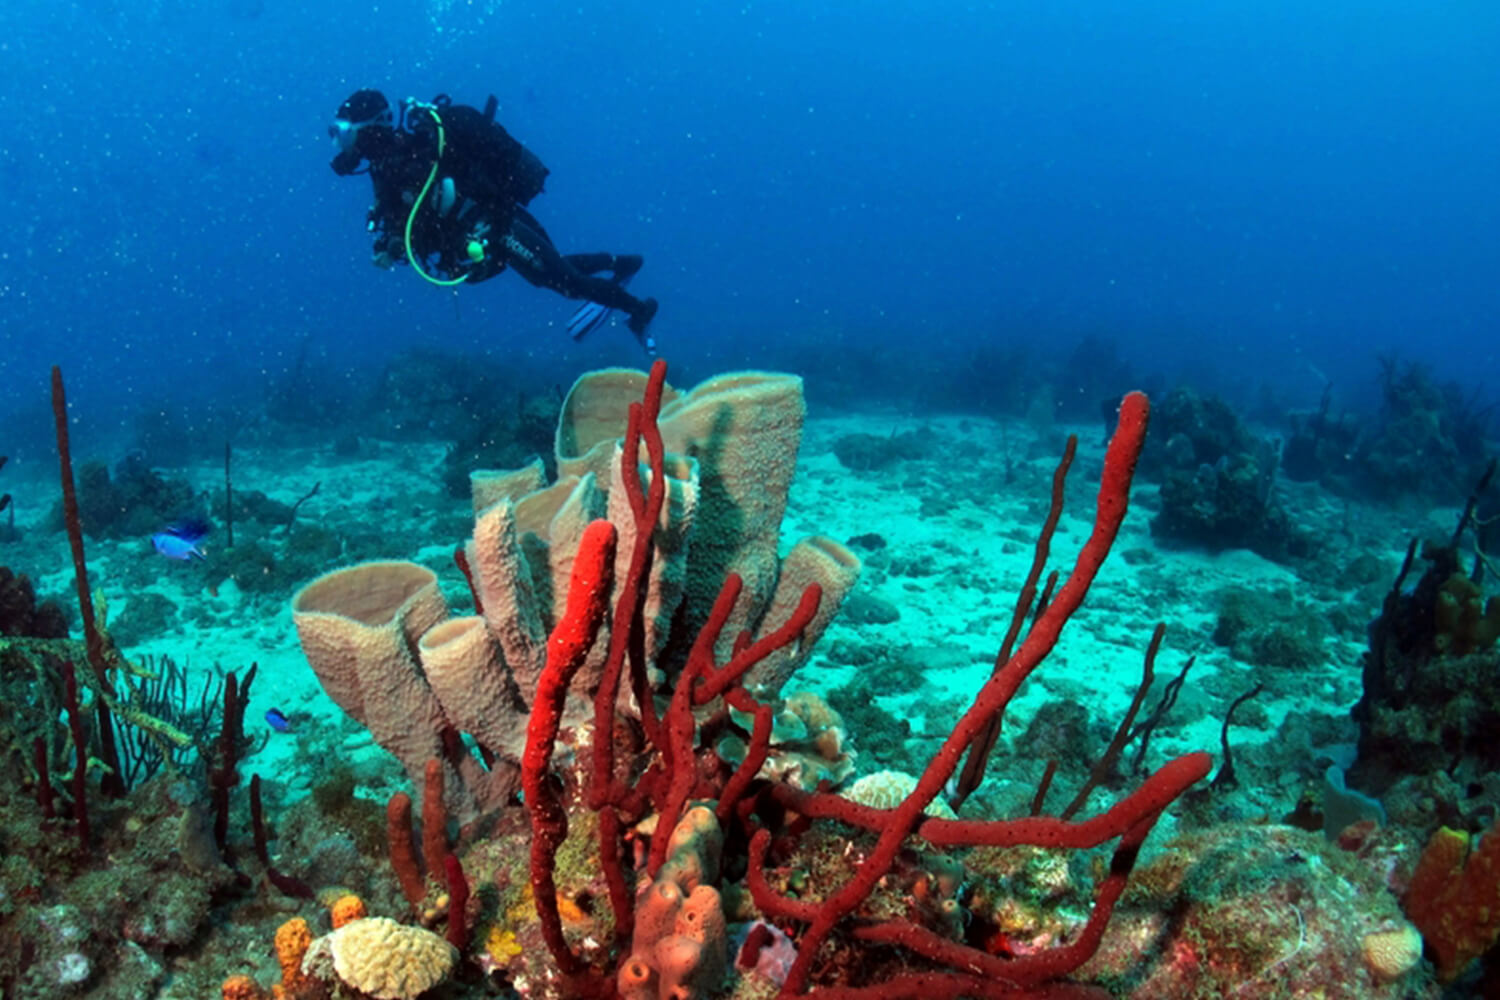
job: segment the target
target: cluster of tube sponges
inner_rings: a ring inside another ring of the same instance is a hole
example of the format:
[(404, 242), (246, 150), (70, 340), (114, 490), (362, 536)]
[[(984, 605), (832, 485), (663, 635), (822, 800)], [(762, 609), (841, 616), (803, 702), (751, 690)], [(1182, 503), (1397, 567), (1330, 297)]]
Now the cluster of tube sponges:
[[(629, 406), (642, 398), (647, 378), (643, 372), (613, 369), (581, 376), (564, 403), (555, 442), (557, 481), (547, 485), (541, 460), (521, 470), (473, 474), (475, 531), (462, 552), (479, 613), (452, 617), (431, 569), (413, 562), (370, 562), (325, 574), (293, 597), (294, 619), (304, 651), (328, 695), (403, 763), (416, 783), (430, 759), (448, 760), (449, 812), (462, 818), (502, 805), (516, 795), (526, 720), (546, 654), (547, 637), (566, 602), (569, 577), (582, 531), (593, 519), (608, 517), (620, 532), (617, 562), (628, 562), (635, 527), (623, 486), (621, 441)], [(666, 454), (666, 499), (653, 535), (653, 558), (642, 601), (645, 652), (659, 679), (673, 676), (729, 573), (739, 574), (745, 584), (722, 635), (726, 648), (743, 629), (758, 634), (780, 625), (810, 583), (822, 585), (824, 601), (801, 641), (760, 664), (745, 683), (760, 698), (773, 698), (808, 655), (859, 574), (859, 559), (844, 546), (824, 536), (807, 537), (780, 555), (780, 529), (801, 437), (805, 409), (800, 378), (780, 374), (738, 373), (717, 377), (685, 393), (666, 388), (658, 424)], [(608, 648), (607, 626), (573, 685), (567, 723), (583, 721)], [(456, 760), (445, 753), (444, 733), (469, 733), (494, 759), (487, 769), (469, 756)], [(616, 598), (628, 573), (616, 563)]]
[(618, 970), (616, 984), (621, 1000), (694, 1000), (716, 994), (726, 973), (728, 960), (727, 924), (717, 883), (722, 849), (722, 833), (713, 810), (701, 805), (688, 809), (671, 832), (667, 856), (655, 879), (644, 879), (636, 897), (635, 920), (630, 953)]

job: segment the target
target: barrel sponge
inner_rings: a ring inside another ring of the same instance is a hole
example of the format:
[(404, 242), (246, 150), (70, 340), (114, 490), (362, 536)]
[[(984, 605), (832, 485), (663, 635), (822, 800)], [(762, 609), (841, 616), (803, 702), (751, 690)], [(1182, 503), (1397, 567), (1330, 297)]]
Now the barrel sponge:
[(546, 474), (543, 462), (538, 457), (530, 464), (517, 470), (475, 470), (470, 473), (471, 501), (475, 515), (503, 499), (515, 500), (527, 494), (543, 488), (546, 484)]
[(292, 601), (293, 620), (304, 652), (326, 692), (345, 712), (368, 729), (375, 741), (402, 761), (413, 780), (419, 780), (426, 760), (443, 756), (440, 735), (446, 725), (441, 709), (411, 652), (422, 634), (447, 616), (447, 608), (432, 571), (413, 562), (387, 561), (363, 563), (320, 576), (297, 592)]
[(781, 561), (775, 586), (769, 605), (759, 624), (757, 639), (773, 631), (788, 620), (808, 586), (815, 584), (821, 588), (822, 596), (816, 613), (802, 632), (800, 641), (774, 651), (749, 671), (743, 682), (746, 689), (762, 700), (775, 698), (784, 685), (807, 660), (824, 632), (840, 609), (846, 596), (858, 581), (862, 567), (861, 559), (851, 550), (831, 537), (816, 535), (798, 541)]
[[(691, 629), (704, 620), (727, 574), (739, 573), (745, 587), (724, 629), (725, 648), (742, 629), (756, 626), (777, 578), (780, 527), (798, 454), (805, 411), (802, 379), (790, 374), (746, 371), (725, 374), (705, 381), (684, 394), (664, 387), (658, 425), (665, 450), (681, 459), (694, 459), (698, 466), (697, 500), (685, 586), (686, 622)], [(641, 400), (647, 380), (645, 372), (611, 369), (581, 375), (565, 400), (555, 441), (559, 475), (583, 475), (591, 471), (603, 482), (612, 470), (613, 442), (624, 436), (628, 406)]]
[(798, 455), (806, 409), (801, 378), (787, 374), (749, 371), (726, 374), (707, 380), (663, 407), (658, 421), (665, 450), (698, 460), (700, 487), (686, 595), (689, 621), (703, 621), (727, 573), (738, 573), (745, 586), (723, 633), (728, 642), (742, 629), (755, 626), (776, 581), (781, 523)]
[[(565, 477), (553, 485), (513, 498), (504, 498), (479, 513), (466, 552), (482, 613), (523, 703), (530, 706), (547, 656), (547, 636), (564, 610), (574, 561), (584, 530), (607, 511), (606, 498), (592, 474)], [(599, 643), (574, 681), (573, 690), (592, 694), (608, 643)]]
[(520, 695), (483, 616), (454, 617), (431, 628), (421, 639), (417, 650), (426, 678), (444, 710), (445, 716), (454, 727), (472, 735), (483, 747), (517, 762), (524, 750), (526, 715), (520, 708)]
[[(573, 385), (563, 403), (554, 442), (559, 476), (584, 474), (590, 471), (603, 475), (612, 451), (612, 442), (624, 436), (629, 406), (642, 401), (647, 383), (647, 373), (632, 369), (608, 368), (585, 373)], [(662, 401), (664, 407), (677, 396), (677, 391), (664, 385)]]
[(377, 678), (365, 672), (412, 643), (432, 625), (446, 617), (448, 612), (437, 586), (435, 573), (423, 566), (406, 561), (376, 561), (359, 564), (322, 575), (298, 590), (292, 601), (293, 617), (303, 649), (329, 696), (356, 720), (363, 721), (366, 695)]
[[(653, 552), (639, 612), (643, 629), (643, 647), (649, 662), (655, 660), (669, 640), (681, 607), (693, 552), (696, 511), (700, 493), (699, 468), (696, 460), (676, 455), (663, 455), (663, 501), (658, 520), (652, 532)], [(636, 520), (625, 487), (623, 471), (623, 443), (616, 442), (607, 483), (607, 503), (604, 516), (620, 527), (615, 566), (616, 594), (623, 588), (634, 553), (637, 534)], [(639, 466), (643, 480), (649, 485), (647, 470)]]
[(421, 927), (403, 925), (387, 918), (367, 918), (350, 922), (326, 937), (335, 973), (345, 985), (379, 1000), (412, 1000), (449, 976), (457, 960), (457, 951), (442, 937)]
[(504, 660), (524, 695), (533, 692), (545, 662), (548, 627), (537, 585), (538, 580), (524, 551), (522, 538), (516, 523), (516, 502), (505, 499), (486, 509), (476, 519), (472, 537), (466, 549), (478, 598), (490, 632), (499, 644)]

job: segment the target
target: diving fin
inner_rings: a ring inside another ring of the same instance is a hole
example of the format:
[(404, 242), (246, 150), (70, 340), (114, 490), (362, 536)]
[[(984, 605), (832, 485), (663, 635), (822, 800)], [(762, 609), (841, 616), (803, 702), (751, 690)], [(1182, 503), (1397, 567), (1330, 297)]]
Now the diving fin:
[[(568, 322), (567, 327), (570, 337), (575, 340), (580, 340), (609, 321), (616, 310), (596, 302), (588, 301), (578, 308)], [(616, 282), (622, 287), (628, 286), (630, 276), (628, 275)]]
[(594, 331), (608, 320), (613, 310), (601, 304), (593, 302), (585, 302), (574, 314), (568, 323), (568, 331), (573, 340), (580, 340), (588, 334)]

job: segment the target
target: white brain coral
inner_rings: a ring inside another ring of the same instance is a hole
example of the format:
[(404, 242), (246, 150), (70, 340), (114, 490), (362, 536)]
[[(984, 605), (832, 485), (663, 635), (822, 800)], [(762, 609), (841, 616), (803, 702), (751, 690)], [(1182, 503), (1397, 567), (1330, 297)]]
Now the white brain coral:
[(336, 974), (347, 985), (378, 1000), (411, 1000), (446, 978), (456, 962), (457, 952), (444, 938), (421, 927), (403, 925), (386, 917), (356, 919), (327, 936), (327, 942)]
[[(894, 808), (916, 788), (917, 778), (903, 772), (888, 770), (883, 770), (862, 777), (841, 792), (845, 797), (859, 804), (882, 809)], [(950, 819), (955, 818), (955, 813), (939, 795), (925, 809), (926, 814), (939, 818)]]
[(1422, 938), (1420, 932), (1410, 923), (1403, 922), (1401, 926), (1365, 935), (1362, 942), (1362, 951), (1367, 964), (1381, 981), (1391, 981), (1404, 975), (1420, 961), (1422, 953)]

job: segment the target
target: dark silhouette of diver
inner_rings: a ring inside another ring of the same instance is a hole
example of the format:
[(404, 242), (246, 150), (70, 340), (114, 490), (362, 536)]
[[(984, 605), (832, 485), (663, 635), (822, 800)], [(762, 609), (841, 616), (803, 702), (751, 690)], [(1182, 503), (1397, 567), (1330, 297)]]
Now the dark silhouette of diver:
[(613, 309), (626, 313), (628, 327), (650, 354), (656, 346), (646, 331), (659, 306), (655, 298), (637, 298), (624, 287), (644, 263), (641, 256), (594, 253), (562, 255), (526, 205), (541, 192), (549, 169), (493, 119), (497, 101), (492, 95), (483, 111), (452, 103), (442, 95), (429, 104), (406, 99), (398, 116), (380, 91), (362, 88), (343, 102), (329, 131), (339, 149), (330, 166), (341, 177), (367, 171), (373, 184), (374, 204), (368, 213), (367, 228), (374, 236), (374, 263), (383, 268), (409, 263), (422, 277), (440, 286), (485, 281), (510, 267), (533, 285), (592, 303), (579, 309), (568, 326), (575, 340), (601, 325)]

